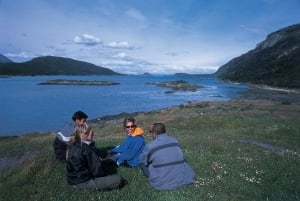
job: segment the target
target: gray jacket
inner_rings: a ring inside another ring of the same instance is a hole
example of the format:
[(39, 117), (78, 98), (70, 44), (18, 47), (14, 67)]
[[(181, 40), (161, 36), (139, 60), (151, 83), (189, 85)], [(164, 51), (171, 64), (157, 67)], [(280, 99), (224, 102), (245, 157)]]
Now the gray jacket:
[(77, 124), (73, 121), (69, 121), (64, 127), (62, 130), (57, 133), (57, 138), (61, 141), (66, 143), (67, 144), (69, 143), (70, 137), (71, 135), (75, 133), (75, 128), (76, 130)]
[(141, 171), (149, 178), (150, 184), (154, 189), (160, 190), (171, 190), (183, 186), (187, 185), (193, 182), (195, 175), (194, 171), (190, 166), (185, 160), (182, 151), (178, 142), (175, 138), (171, 137), (165, 133), (163, 134), (157, 135), (155, 139), (147, 144), (144, 149), (140, 157)]

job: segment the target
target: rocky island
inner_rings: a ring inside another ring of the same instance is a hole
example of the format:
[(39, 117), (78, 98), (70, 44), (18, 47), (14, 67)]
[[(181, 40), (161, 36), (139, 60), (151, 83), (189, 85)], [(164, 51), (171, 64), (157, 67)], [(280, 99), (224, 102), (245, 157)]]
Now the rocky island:
[(99, 81), (95, 80), (93, 81), (75, 80), (56, 79), (54, 80), (50, 80), (43, 82), (42, 82), (37, 85), (95, 85), (99, 86), (106, 85), (115, 85), (120, 84), (120, 83), (109, 81)]
[(179, 91), (190, 91), (195, 92), (200, 86), (188, 83), (187, 81), (182, 80), (179, 80), (175, 81), (170, 81), (162, 82), (148, 83), (146, 84), (151, 84), (162, 87), (167, 87), (172, 89), (164, 93), (173, 93)]

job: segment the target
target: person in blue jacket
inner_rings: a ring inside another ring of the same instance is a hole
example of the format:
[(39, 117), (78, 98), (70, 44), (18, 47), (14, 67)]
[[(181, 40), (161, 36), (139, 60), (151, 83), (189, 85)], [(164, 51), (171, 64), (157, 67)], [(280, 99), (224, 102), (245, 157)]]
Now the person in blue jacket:
[(143, 135), (144, 132), (142, 128), (138, 127), (134, 118), (125, 118), (124, 122), (123, 123), (124, 129), (126, 132), (126, 138), (124, 142), (120, 145), (116, 147), (109, 152), (110, 157), (114, 158), (117, 162), (118, 165), (122, 165), (132, 167), (139, 167), (140, 163), (139, 161), (139, 157), (142, 152), (145, 145), (145, 143)]
[(176, 188), (185, 186), (192, 183), (194, 181), (195, 173), (191, 167), (184, 158), (182, 150), (176, 138), (170, 136), (166, 133), (166, 129), (164, 123), (155, 123), (150, 126), (149, 132), (151, 133), (153, 140), (146, 145), (140, 157), (141, 169), (145, 176), (149, 179), (150, 185), (154, 188), (158, 190), (172, 190)]

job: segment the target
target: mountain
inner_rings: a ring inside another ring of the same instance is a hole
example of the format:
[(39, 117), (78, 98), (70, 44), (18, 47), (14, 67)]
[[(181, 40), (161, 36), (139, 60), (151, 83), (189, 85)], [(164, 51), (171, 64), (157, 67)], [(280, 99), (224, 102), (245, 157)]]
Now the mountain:
[(5, 55), (0, 54), (0, 63), (6, 63), (13, 62), (11, 60), (4, 56)]
[(226, 64), (220, 67), (218, 71), (213, 75), (226, 80), (259, 84), (263, 84), (272, 86), (292, 88), (300, 88), (300, 24), (296, 24), (279, 30), (268, 35), (266, 39), (257, 45), (256, 48), (240, 56), (233, 59)]
[(49, 56), (44, 57), (38, 57), (31, 60), (27, 62), (19, 63), (9, 62), (11, 63), (0, 63), (0, 75), (122, 75), (107, 68), (97, 66), (93, 64), (89, 63), (68, 58)]

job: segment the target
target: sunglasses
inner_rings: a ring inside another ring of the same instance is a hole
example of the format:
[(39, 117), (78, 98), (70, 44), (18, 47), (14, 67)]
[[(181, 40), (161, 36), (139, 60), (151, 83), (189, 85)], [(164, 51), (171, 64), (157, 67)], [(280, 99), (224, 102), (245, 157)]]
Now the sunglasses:
[(133, 125), (131, 126), (124, 126), (127, 128), (135, 128), (137, 126)]

